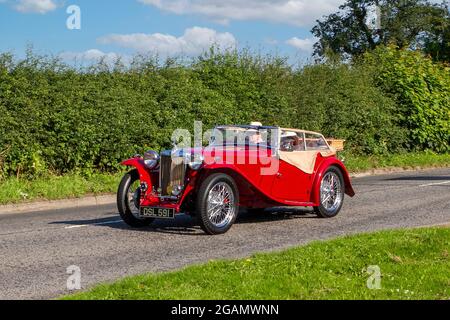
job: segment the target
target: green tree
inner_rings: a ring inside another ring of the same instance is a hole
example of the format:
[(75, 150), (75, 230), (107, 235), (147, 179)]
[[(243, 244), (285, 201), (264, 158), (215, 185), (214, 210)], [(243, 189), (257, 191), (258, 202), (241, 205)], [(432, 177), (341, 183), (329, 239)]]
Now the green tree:
[[(345, 4), (339, 7), (340, 11), (317, 21), (317, 25), (312, 29), (312, 33), (319, 39), (315, 46), (314, 54), (318, 57), (324, 57), (329, 52), (340, 55), (344, 59), (359, 55), (380, 45), (393, 44), (400, 48), (424, 49), (428, 43), (430, 54), (441, 54), (442, 48), (431, 50), (442, 38), (443, 31), (448, 25), (448, 7), (446, 3), (438, 4), (433, 4), (426, 0), (347, 0)], [(369, 27), (368, 22), (375, 13), (379, 22), (378, 26), (373, 28)]]
[(408, 141), (407, 150), (431, 150), (442, 153), (450, 152), (450, 68), (441, 63), (437, 63), (426, 57), (420, 51), (402, 50), (391, 47), (380, 47), (364, 56), (367, 65), (372, 65), (375, 81), (384, 92), (396, 100), (397, 104), (397, 117), (401, 126), (408, 130)]
[(446, 19), (440, 19), (433, 24), (433, 32), (427, 35), (427, 36), (424, 40), (424, 51), (431, 56), (437, 61), (450, 62), (450, 8), (448, 3), (445, 4), (446, 14)]

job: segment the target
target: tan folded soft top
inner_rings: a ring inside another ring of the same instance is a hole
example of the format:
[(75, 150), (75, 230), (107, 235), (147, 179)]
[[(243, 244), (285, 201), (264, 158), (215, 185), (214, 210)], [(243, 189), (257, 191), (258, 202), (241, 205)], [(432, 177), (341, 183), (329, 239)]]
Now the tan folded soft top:
[(331, 151), (309, 151), (287, 152), (280, 152), (280, 159), (296, 167), (302, 171), (308, 174), (313, 174), (317, 157), (320, 153), (324, 157), (330, 157), (336, 155), (335, 151), (329, 150)]
[[(337, 152), (334, 148), (329, 145), (329, 150), (318, 150), (302, 151), (286, 152), (280, 151), (280, 159), (296, 167), (302, 171), (308, 174), (313, 174), (317, 157), (320, 153), (324, 157), (328, 157), (335, 156)], [(303, 130), (295, 129), (280, 128), (283, 131), (299, 133), (307, 133), (316, 135), (323, 136), (322, 134), (315, 132)]]

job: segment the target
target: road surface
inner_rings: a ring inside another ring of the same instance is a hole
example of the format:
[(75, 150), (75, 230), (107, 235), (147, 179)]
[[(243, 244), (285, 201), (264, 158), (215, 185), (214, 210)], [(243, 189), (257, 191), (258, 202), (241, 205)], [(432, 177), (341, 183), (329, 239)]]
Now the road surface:
[(108, 282), (125, 276), (149, 272), (158, 272), (176, 269), (213, 259), (246, 257), (256, 252), (279, 250), (317, 240), (376, 230), (446, 224), (450, 223), (450, 169), (432, 170), (354, 179), (354, 184), (357, 195), (353, 200), (347, 197), (342, 212), (338, 217), (329, 220), (319, 219), (306, 210), (280, 209), (257, 216), (243, 214), (228, 234), (213, 237), (204, 235), (200, 229), (189, 217), (181, 216), (175, 221), (158, 223), (154, 226), (141, 230), (132, 230), (121, 222), (114, 205), (70, 210), (56, 210), (32, 213), (10, 214), (0, 214), (0, 299), (43, 299), (54, 298), (67, 293), (67, 267), (74, 265), (80, 267), (82, 285), (84, 289), (101, 282)]

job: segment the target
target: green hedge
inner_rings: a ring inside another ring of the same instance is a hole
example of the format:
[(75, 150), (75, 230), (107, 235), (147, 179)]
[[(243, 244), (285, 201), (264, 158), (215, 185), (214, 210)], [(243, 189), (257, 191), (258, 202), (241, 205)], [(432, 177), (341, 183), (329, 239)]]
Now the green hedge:
[(0, 170), (3, 176), (16, 175), (34, 176), (50, 172), (58, 174), (70, 172), (109, 172), (118, 170), (120, 160), (150, 148), (156, 149), (169, 147), (172, 131), (177, 128), (192, 129), (194, 120), (203, 121), (205, 129), (218, 124), (245, 123), (257, 120), (267, 124), (302, 128), (320, 131), (329, 136), (347, 139), (349, 148), (358, 154), (380, 154), (397, 151), (408, 145), (408, 135), (397, 120), (398, 108), (396, 98), (385, 94), (385, 88), (373, 82), (373, 71), (363, 65), (335, 64), (320, 64), (294, 69), (283, 58), (258, 56), (245, 52), (216, 53), (212, 51), (188, 63), (172, 60), (161, 62), (151, 58), (137, 57), (130, 66), (125, 67), (118, 62), (112, 67), (102, 62), (86, 68), (71, 67), (51, 58), (37, 56), (29, 52), (25, 59), (18, 60), (9, 54), (0, 54)]
[(435, 63), (429, 58), (424, 57), (420, 51), (399, 50), (395, 47), (382, 47), (366, 55), (366, 63), (372, 66), (376, 83), (390, 96), (396, 101), (398, 107), (396, 111), (400, 126), (408, 130), (407, 148), (411, 150), (424, 150), (428, 149), (443, 153), (450, 151), (450, 66)]

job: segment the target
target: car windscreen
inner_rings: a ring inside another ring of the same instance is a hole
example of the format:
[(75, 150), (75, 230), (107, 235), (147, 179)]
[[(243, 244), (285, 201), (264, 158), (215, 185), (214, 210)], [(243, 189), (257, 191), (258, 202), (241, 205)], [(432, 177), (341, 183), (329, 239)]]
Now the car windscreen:
[(231, 127), (220, 127), (213, 130), (210, 140), (210, 146), (254, 146), (272, 148), (276, 148), (277, 142), (277, 131), (275, 128)]

